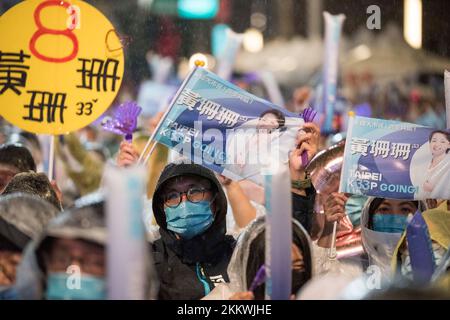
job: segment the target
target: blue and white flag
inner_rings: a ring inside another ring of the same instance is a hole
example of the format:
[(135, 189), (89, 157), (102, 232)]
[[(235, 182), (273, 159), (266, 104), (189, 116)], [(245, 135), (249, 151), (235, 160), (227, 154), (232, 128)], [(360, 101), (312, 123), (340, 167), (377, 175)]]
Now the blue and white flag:
[(295, 148), (295, 142), (298, 131), (303, 125), (304, 121), (301, 117), (253, 95), (222, 79), (204, 68), (196, 68), (185, 81), (172, 102), (155, 135), (155, 140), (173, 149), (193, 161), (234, 180), (249, 179), (261, 185), (265, 184), (262, 172), (270, 172), (270, 166), (276, 166), (280, 163), (287, 163), (290, 150)]
[(395, 199), (450, 199), (450, 131), (440, 130), (409, 123), (354, 116), (350, 118), (346, 141), (343, 166), (340, 184), (340, 192)]

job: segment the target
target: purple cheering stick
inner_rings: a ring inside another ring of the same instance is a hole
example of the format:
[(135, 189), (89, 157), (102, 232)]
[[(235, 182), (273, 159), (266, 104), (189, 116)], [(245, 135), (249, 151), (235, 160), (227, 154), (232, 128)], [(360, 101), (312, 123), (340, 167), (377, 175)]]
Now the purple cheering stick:
[(254, 292), (254, 291), (256, 288), (264, 283), (266, 279), (266, 275), (264, 263), (259, 269), (256, 274), (249, 289), (249, 291)]
[[(308, 107), (302, 112), (301, 117), (304, 119), (305, 123), (312, 122), (316, 116), (317, 114), (317, 112), (313, 109), (309, 107)], [(302, 163), (303, 167), (306, 167), (308, 165), (309, 161), (308, 156), (306, 151), (304, 151), (301, 155)]]
[(137, 119), (142, 110), (142, 108), (137, 105), (136, 102), (130, 101), (131, 102), (126, 102), (120, 105), (117, 110), (114, 118), (110, 118), (103, 122), (102, 126), (105, 130), (121, 135), (125, 136), (125, 141), (131, 142), (133, 134), (137, 126)]

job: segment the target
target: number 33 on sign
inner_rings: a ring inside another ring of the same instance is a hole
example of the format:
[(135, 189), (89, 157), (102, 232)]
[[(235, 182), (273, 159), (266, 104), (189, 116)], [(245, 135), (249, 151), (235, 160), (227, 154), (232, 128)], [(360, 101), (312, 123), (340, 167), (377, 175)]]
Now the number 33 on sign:
[(13, 124), (30, 132), (54, 135), (67, 133), (85, 127), (102, 115), (115, 99), (120, 87), (124, 70), (124, 57), (121, 43), (114, 28), (105, 16), (92, 6), (80, 0), (29, 0), (20, 3), (10, 9), (0, 17), (0, 115)]

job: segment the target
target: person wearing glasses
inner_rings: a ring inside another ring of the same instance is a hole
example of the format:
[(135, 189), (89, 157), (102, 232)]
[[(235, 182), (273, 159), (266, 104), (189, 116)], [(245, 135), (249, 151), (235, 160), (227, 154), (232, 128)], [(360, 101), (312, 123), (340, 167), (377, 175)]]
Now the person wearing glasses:
[(227, 202), (224, 191), (213, 172), (197, 164), (183, 163), (169, 163), (163, 171), (157, 183), (152, 204), (154, 215), (159, 228), (161, 238), (154, 242), (153, 247), (155, 265), (160, 281), (159, 299), (167, 300), (180, 299), (187, 300), (200, 299), (210, 293), (218, 283), (228, 282), (227, 267), (234, 249), (235, 241), (232, 236), (226, 235), (226, 224)]
[[(71, 208), (50, 221), (46, 227), (26, 248), (17, 272), (17, 280), (13, 288), (16, 295), (15, 299), (24, 300), (108, 300), (107, 256), (108, 234), (106, 223), (106, 212), (104, 195), (100, 193), (92, 193), (77, 200)], [(152, 246), (148, 243), (148, 252), (145, 256), (145, 279), (143, 285), (144, 299), (156, 299), (157, 281), (153, 262), (150, 254)]]

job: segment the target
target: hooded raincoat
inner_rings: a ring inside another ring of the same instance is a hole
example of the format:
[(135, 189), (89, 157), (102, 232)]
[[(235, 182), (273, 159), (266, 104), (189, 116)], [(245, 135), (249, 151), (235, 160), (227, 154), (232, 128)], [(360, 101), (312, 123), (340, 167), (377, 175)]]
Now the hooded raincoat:
[[(54, 238), (77, 239), (91, 242), (105, 247), (107, 244), (107, 233), (105, 217), (103, 196), (99, 193), (95, 193), (86, 196), (76, 201), (74, 207), (50, 222), (45, 231), (36, 239), (29, 244), (25, 250), (25, 255), (19, 267), (17, 278), (16, 287), (17, 292), (20, 299), (32, 300), (45, 298), (46, 284), (46, 272), (42, 257), (43, 250), (45, 250), (44, 241), (49, 238)], [(157, 286), (156, 275), (150, 253), (151, 248), (149, 243), (149, 253), (146, 265), (147, 282), (145, 284), (146, 297), (153, 300), (156, 296)]]
[[(248, 291), (251, 283), (253, 279), (248, 279), (248, 262), (251, 251), (252, 245), (260, 234), (265, 231), (265, 217), (261, 216), (254, 221), (240, 234), (228, 268), (228, 272), (230, 279), (230, 284), (220, 286), (205, 299), (212, 300), (229, 299), (231, 295), (235, 293)], [(300, 223), (296, 220), (292, 218), (293, 228), (293, 241), (299, 246), (302, 253), (305, 270), (301, 285), (310, 280), (313, 272), (313, 263), (310, 237)]]
[[(450, 250), (450, 212), (447, 208), (447, 202), (445, 201), (434, 209), (427, 210), (421, 213), (427, 225), (432, 244), (432, 247), (434, 258), (436, 268), (443, 263), (445, 263), (446, 251)], [(391, 269), (393, 273), (400, 272), (403, 276), (412, 277), (412, 272), (409, 259), (406, 248), (406, 232), (401, 236), (400, 240), (394, 249), (393, 255), (391, 261)], [(446, 281), (450, 282), (447, 277)]]
[[(375, 265), (381, 268), (381, 273), (386, 281), (391, 279), (393, 275), (391, 271), (391, 261), (396, 247), (403, 234), (399, 233), (392, 233), (380, 232), (369, 229), (368, 225), (369, 223), (370, 207), (372, 203), (376, 198), (369, 198), (364, 206), (361, 217), (362, 239), (364, 249), (368, 256), (369, 260), (369, 265)], [(419, 207), (425, 208), (426, 206), (424, 202), (419, 202)]]
[[(155, 264), (160, 281), (159, 299), (169, 300), (176, 299), (200, 299), (209, 293), (219, 283), (229, 282), (227, 269), (235, 243), (234, 237), (226, 235), (226, 225), (227, 203), (224, 191), (213, 172), (199, 165), (182, 163), (171, 163), (165, 167), (156, 186), (152, 204), (154, 215), (162, 238), (155, 241), (153, 245)], [(215, 198), (216, 210), (214, 220), (211, 226), (205, 231), (189, 240), (177, 237), (174, 232), (167, 229), (162, 190), (162, 186), (170, 179), (185, 175), (196, 176), (209, 180), (218, 193)]]
[[(4, 239), (18, 250), (23, 251), (27, 244), (33, 239), (37, 239), (46, 225), (52, 218), (56, 217), (59, 211), (54, 206), (42, 199), (34, 195), (17, 193), (0, 197), (0, 238)], [(11, 287), (0, 287), (0, 299), (14, 299), (16, 296)]]

